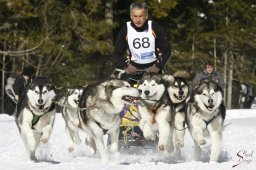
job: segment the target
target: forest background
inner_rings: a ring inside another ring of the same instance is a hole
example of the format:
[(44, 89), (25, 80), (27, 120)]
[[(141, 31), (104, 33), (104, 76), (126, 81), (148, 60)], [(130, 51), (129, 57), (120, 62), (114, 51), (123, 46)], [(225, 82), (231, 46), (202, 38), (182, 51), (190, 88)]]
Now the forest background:
[[(135, 1), (127, 0), (0, 0), (0, 49), (2, 72), (1, 76), (2, 82), (1, 88), (2, 100), (4, 96), (3, 90), (7, 77), (19, 75), (25, 66), (33, 66), (36, 70), (36, 76), (50, 76), (57, 87), (64, 89), (76, 85), (83, 85), (108, 78), (115, 68), (113, 57), (115, 40), (118, 32), (123, 24), (130, 20), (129, 11), (129, 4)], [(185, 70), (194, 75), (203, 69), (204, 62), (209, 59), (213, 60), (217, 70), (223, 74), (226, 83), (225, 96), (227, 108), (238, 108), (240, 100), (240, 85), (244, 84), (251, 88), (254, 96), (256, 92), (256, 19), (256, 0), (250, 0), (145, 0), (149, 7), (149, 18), (159, 23), (166, 32), (171, 44), (172, 56), (163, 70), (167, 74), (171, 74), (178, 70)]]

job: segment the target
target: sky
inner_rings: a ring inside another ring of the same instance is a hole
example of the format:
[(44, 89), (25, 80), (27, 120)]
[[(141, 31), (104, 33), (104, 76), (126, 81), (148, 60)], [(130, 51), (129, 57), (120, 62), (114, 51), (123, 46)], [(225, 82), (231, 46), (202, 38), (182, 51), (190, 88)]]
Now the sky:
[[(14, 117), (3, 114), (0, 114), (0, 170), (73, 170), (158, 170), (169, 170), (173, 169), (178, 170), (249, 170), (256, 170), (256, 109), (249, 109), (245, 110), (227, 110), (227, 116), (225, 122), (225, 128), (223, 132), (223, 147), (219, 159), (217, 163), (208, 163), (210, 152), (210, 140), (206, 146), (202, 147), (203, 152), (200, 161), (193, 161), (193, 143), (190, 134), (186, 131), (184, 147), (181, 150), (182, 158), (176, 152), (166, 155), (159, 153), (154, 142), (149, 142), (142, 146), (134, 146), (125, 144), (120, 140), (120, 148), (118, 156), (107, 163), (101, 163), (98, 154), (94, 155), (90, 155), (87, 146), (83, 144), (76, 146), (73, 152), (69, 153), (67, 148), (68, 144), (67, 136), (65, 130), (65, 123), (60, 113), (57, 113), (51, 137), (48, 144), (40, 144), (36, 151), (36, 156), (41, 162), (37, 163), (30, 161), (24, 145), (21, 139), (15, 122)], [(87, 135), (80, 131), (81, 140)]]

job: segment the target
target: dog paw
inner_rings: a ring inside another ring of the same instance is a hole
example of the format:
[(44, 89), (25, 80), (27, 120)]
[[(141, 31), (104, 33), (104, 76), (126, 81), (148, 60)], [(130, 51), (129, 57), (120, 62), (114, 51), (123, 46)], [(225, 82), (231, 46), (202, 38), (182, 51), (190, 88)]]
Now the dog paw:
[(217, 161), (215, 160), (211, 160), (207, 163), (212, 164), (217, 164)]
[(184, 147), (184, 142), (179, 140), (177, 140), (176, 142), (175, 140), (175, 145), (179, 147)]
[(35, 155), (35, 151), (30, 151), (30, 155), (29, 156), (31, 161), (38, 162), (38, 160)]
[(201, 145), (205, 145), (206, 144), (206, 140), (204, 139), (202, 139), (198, 141), (198, 144)]
[(114, 144), (111, 145), (109, 151), (110, 149), (111, 154), (114, 154), (118, 152), (118, 145)]
[(40, 142), (46, 144), (48, 142), (48, 138), (42, 138), (41, 137)]
[(91, 155), (95, 155), (96, 151), (94, 148), (90, 147), (89, 146)]
[(155, 140), (156, 138), (156, 136), (152, 136), (154, 135), (150, 136), (144, 136), (146, 140)]
[(145, 131), (144, 133), (143, 131), (144, 137), (146, 140), (155, 140), (156, 139), (156, 135), (154, 133), (150, 133)]
[(159, 145), (158, 147), (159, 151), (165, 151), (165, 146), (163, 145)]
[(166, 148), (167, 152), (171, 153), (172, 152), (174, 151), (174, 145), (171, 143), (169, 143)]
[(68, 147), (69, 152), (73, 152), (74, 151), (74, 147)]

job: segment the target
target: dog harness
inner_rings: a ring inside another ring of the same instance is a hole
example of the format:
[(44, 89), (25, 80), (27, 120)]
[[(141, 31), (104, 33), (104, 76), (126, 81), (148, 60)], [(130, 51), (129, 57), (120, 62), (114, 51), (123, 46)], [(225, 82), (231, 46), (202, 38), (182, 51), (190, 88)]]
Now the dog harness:
[[(220, 110), (217, 115), (213, 116), (212, 118), (208, 120), (202, 119), (205, 123), (206, 125), (206, 130), (208, 126), (208, 125), (221, 114), (222, 110)], [(194, 102), (195, 103), (190, 103), (189, 106), (194, 108), (195, 110), (194, 114), (195, 113), (199, 111), (197, 110), (200, 108), (196, 107), (198, 108), (194, 107), (198, 105)], [(187, 118), (188, 119), (186, 115), (185, 114), (185, 119), (187, 122)], [(190, 128), (189, 125), (188, 128)], [(190, 109), (192, 109), (191, 107)]]
[(103, 130), (104, 136), (106, 134), (108, 130), (103, 128), (100, 122), (94, 120), (97, 125)]
[(208, 126), (219, 114), (218, 112), (218, 114), (214, 116), (209, 120), (208, 121), (204, 119), (201, 119), (205, 122), (206, 126), (206, 130)]
[(44, 113), (44, 114), (39, 116), (34, 114), (32, 110), (30, 109), (31, 112), (33, 116), (33, 118), (31, 122), (32, 126), (32, 129), (34, 129), (34, 127), (38, 122), (41, 116), (42, 116), (46, 113), (51, 111), (55, 108), (55, 104), (53, 102), (52, 104), (48, 111)]
[[(166, 106), (171, 106), (171, 102), (168, 96), (167, 91), (165, 91), (161, 98), (158, 100), (149, 100), (152, 101), (156, 101), (156, 102), (151, 109), (151, 111), (153, 114), (152, 124), (156, 123), (156, 122), (155, 118), (158, 110), (161, 106), (161, 104), (164, 104), (164, 108)], [(141, 106), (145, 107), (142, 105), (141, 105)]]

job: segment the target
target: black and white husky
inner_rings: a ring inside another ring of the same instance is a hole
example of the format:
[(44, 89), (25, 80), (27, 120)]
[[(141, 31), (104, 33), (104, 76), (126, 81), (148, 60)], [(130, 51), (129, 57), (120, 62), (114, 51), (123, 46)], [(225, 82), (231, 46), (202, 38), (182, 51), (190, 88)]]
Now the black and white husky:
[(67, 91), (66, 95), (62, 98), (60, 102), (61, 102), (62, 110), (62, 115), (65, 121), (66, 127), (66, 131), (69, 141), (69, 148), (68, 146), (69, 152), (72, 152), (74, 149), (75, 144), (77, 144), (77, 145), (81, 143), (81, 140), (79, 136), (79, 130), (80, 126), (79, 117), (79, 112), (80, 112), (78, 104), (83, 91), (83, 87), (81, 86), (82, 87), (76, 86), (78, 87), (69, 88)]
[(187, 102), (187, 101), (189, 98), (189, 87), (188, 83), (186, 79), (181, 77), (174, 77), (174, 80), (171, 79), (171, 81), (167, 79), (166, 78), (167, 83), (166, 87), (170, 98), (172, 107), (172, 111), (175, 116), (175, 120), (174, 125), (175, 126), (174, 131), (174, 143), (175, 147), (183, 147), (184, 145), (185, 125), (185, 110)]
[(55, 104), (52, 102), (56, 95), (55, 87), (50, 80), (44, 77), (35, 78), (29, 85), (26, 93), (19, 101), (18, 106), (16, 117), (16, 122), (20, 132), (21, 137), (29, 154), (31, 160), (38, 161), (35, 155), (35, 151), (37, 147), (40, 142), (47, 143), (52, 132), (55, 116)]
[[(150, 140), (155, 140), (158, 135), (158, 139), (159, 137), (158, 144), (158, 150), (164, 152), (172, 152), (174, 148), (173, 145), (172, 137), (174, 126), (174, 118), (171, 112), (171, 105), (165, 85), (162, 76), (158, 74), (154, 73), (145, 73), (139, 83), (138, 87), (142, 92), (140, 97), (142, 101), (138, 106), (138, 109), (140, 117), (140, 128), (143, 132), (145, 139)], [(169, 76), (170, 81), (173, 80), (173, 76)]]
[(79, 102), (79, 106), (81, 110), (79, 117), (81, 124), (81, 129), (87, 134), (89, 138), (86, 142), (89, 146), (92, 154), (95, 154), (97, 149), (103, 162), (106, 162), (109, 158), (104, 143), (103, 139), (103, 135), (106, 134), (110, 135), (111, 142), (110, 149), (111, 154), (116, 154), (118, 151), (118, 140), (120, 128), (121, 118), (119, 113), (121, 112), (126, 102), (126, 96), (135, 97), (140, 97), (140, 92), (138, 89), (130, 87), (129, 83), (125, 81), (116, 79), (111, 79), (94, 85), (88, 85), (83, 91), (83, 93)]
[(195, 158), (198, 160), (200, 157), (202, 151), (200, 147), (206, 144), (207, 142), (205, 137), (209, 136), (211, 140), (211, 148), (210, 161), (216, 162), (220, 153), (222, 142), (222, 135), (223, 127), (225, 116), (225, 107), (223, 103), (223, 91), (221, 87), (215, 81), (206, 79), (200, 81), (196, 86), (193, 92), (191, 97), (192, 101), (188, 104), (187, 114), (189, 130), (194, 141), (195, 147)]

